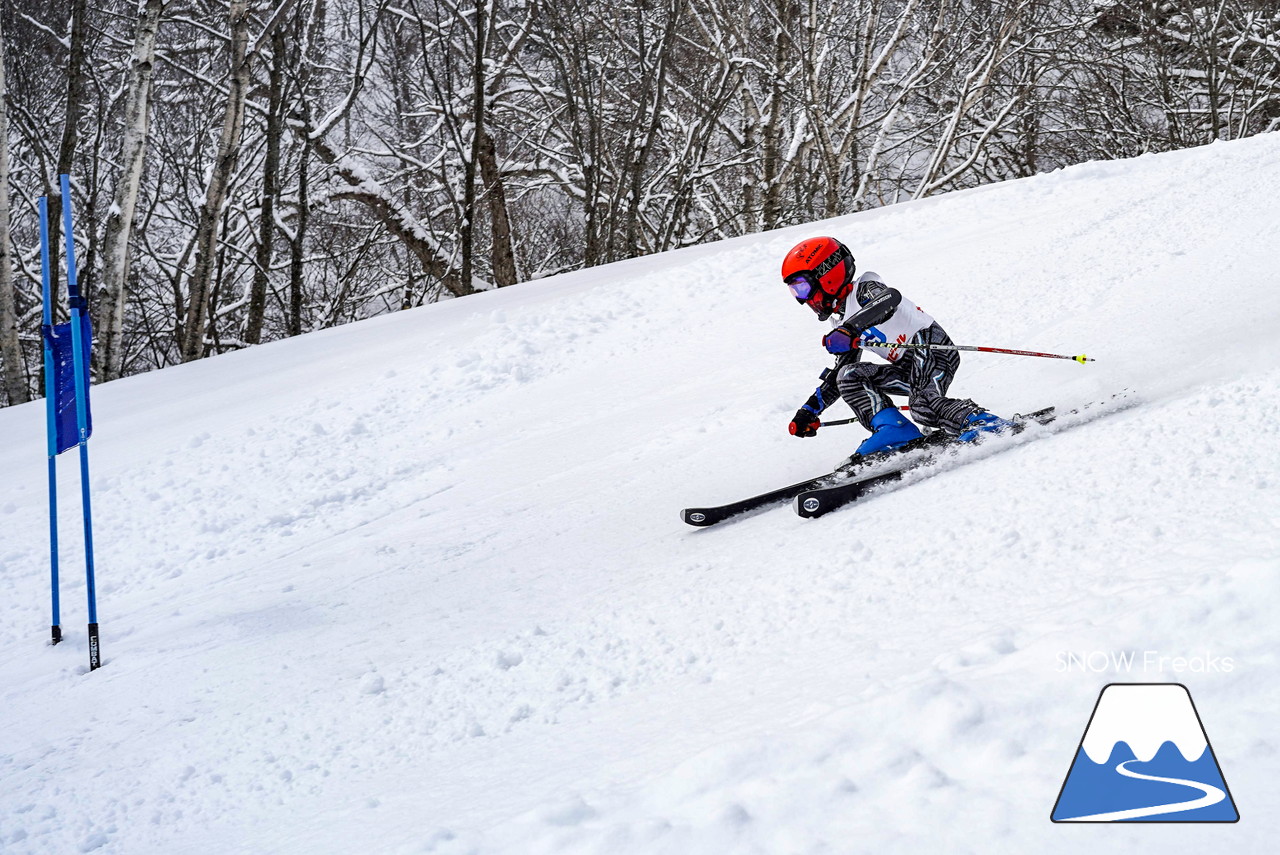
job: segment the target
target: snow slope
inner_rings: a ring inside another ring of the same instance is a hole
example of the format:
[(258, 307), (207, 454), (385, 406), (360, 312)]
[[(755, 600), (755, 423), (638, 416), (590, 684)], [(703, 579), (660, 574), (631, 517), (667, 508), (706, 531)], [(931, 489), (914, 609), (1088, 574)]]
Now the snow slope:
[[(74, 458), (64, 456), (63, 645), (50, 648), (42, 404), (0, 410), (0, 852), (728, 853), (1270, 851), (1280, 830), (1274, 803), (1280, 635), (1280, 288), (1280, 134), (1182, 152), (1100, 164), (520, 285), (97, 387), (92, 455), (104, 668), (88, 675)], [(938, 317), (957, 342), (1096, 355), (1096, 364), (968, 354), (953, 390), (1004, 413), (1135, 390), (1139, 405), (807, 522), (783, 507), (705, 531), (680, 524), (680, 507), (729, 500), (827, 470), (864, 435), (858, 427), (832, 427), (801, 443), (784, 428), (827, 362), (818, 325), (775, 280), (784, 250), (814, 232), (843, 237), (859, 259)], [(1056, 826), (1047, 819), (1102, 684), (1117, 680), (1186, 682), (1243, 818), (1236, 826)], [(1064, 654), (1138, 652), (1132, 667), (1082, 673)]]

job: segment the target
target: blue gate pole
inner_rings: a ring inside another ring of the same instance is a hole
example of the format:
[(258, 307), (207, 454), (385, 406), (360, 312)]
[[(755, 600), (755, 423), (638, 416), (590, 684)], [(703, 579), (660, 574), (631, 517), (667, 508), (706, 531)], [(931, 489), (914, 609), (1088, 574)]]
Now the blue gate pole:
[(79, 292), (76, 268), (72, 220), (70, 176), (63, 173), (60, 177), (61, 186), (67, 259), (67, 286), (71, 309), (72, 339), (77, 408), (86, 566), (86, 582), (89, 621), (88, 625), (90, 664), (91, 671), (101, 666), (95, 587), (88, 454), (88, 366), (83, 344), (84, 313), (87, 303)]
[[(60, 615), (58, 522), (56, 464), (58, 451), (57, 442), (56, 415), (57, 411), (56, 374), (52, 345), (48, 337), (44, 336), (44, 357), (48, 458), (50, 543), (52, 618), (51, 630), (52, 644), (57, 645), (61, 640)], [(38, 201), (43, 297), (43, 324), (48, 331), (53, 323), (52, 311), (50, 258), (47, 198), (42, 196)]]

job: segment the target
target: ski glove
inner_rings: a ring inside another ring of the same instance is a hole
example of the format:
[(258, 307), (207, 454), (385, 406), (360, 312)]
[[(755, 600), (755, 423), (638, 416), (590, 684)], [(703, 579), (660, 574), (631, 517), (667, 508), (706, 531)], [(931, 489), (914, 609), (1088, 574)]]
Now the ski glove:
[(839, 326), (824, 336), (822, 343), (828, 352), (834, 354), (847, 353), (853, 349), (855, 340), (862, 334), (845, 326)]
[(789, 426), (789, 434), (800, 437), (810, 437), (815, 435), (821, 424), (818, 415), (806, 407), (802, 407), (795, 415)]

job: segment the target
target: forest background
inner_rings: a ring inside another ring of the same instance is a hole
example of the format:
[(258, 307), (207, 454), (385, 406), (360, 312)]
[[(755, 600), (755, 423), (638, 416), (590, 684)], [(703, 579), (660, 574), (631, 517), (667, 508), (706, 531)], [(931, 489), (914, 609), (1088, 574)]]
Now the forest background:
[[(94, 380), (99, 382), (520, 281), (1099, 160), (1181, 148), (1280, 129), (1280, 3), (1269, 0), (615, 0), (605, 4), (580, 0), (4, 0), (0, 29), (0, 407), (41, 394), (41, 282), (36, 199), (49, 196), (53, 245), (61, 245), (59, 173), (71, 173), (80, 276), (95, 329)], [(65, 273), (54, 271), (54, 293), (62, 292)]]

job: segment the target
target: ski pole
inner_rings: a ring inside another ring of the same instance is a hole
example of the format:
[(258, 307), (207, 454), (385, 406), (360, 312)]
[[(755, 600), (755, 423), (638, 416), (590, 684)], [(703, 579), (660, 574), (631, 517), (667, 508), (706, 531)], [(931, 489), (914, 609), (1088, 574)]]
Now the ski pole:
[(72, 210), (72, 198), (69, 174), (60, 174), (66, 250), (66, 283), (71, 316), (73, 363), (81, 477), (88, 614), (87, 630), (89, 646), (90, 672), (101, 666), (99, 627), (96, 608), (96, 592), (92, 524), (88, 445), (90, 435), (89, 416), (89, 366), (90, 354), (85, 337), (88, 332), (87, 304), (79, 289), (75, 253)]
[[(828, 421), (820, 421), (821, 427), (835, 426), (859, 423), (859, 420), (855, 417), (850, 418)], [(910, 411), (911, 407), (905, 405), (895, 408), (901, 411)]]
[(857, 343), (860, 348), (908, 348), (982, 352), (1024, 356), (1073, 360), (1082, 364), (1096, 360), (1083, 354), (1077, 355), (1066, 355), (1020, 350), (981, 346), (949, 345), (926, 343), (875, 343), (863, 341)]
[[(59, 571), (57, 478), (57, 456), (59, 452), (57, 436), (57, 372), (51, 340), (42, 333), (44, 345), (45, 388), (47, 432), (47, 460), (49, 491), (51, 595), (52, 622), (51, 627), (51, 643), (55, 645), (61, 642)], [(43, 311), (43, 327), (51, 331), (53, 323), (52, 303), (50, 293), (51, 277), (47, 197), (41, 196), (38, 200), (38, 211), (42, 281)]]

